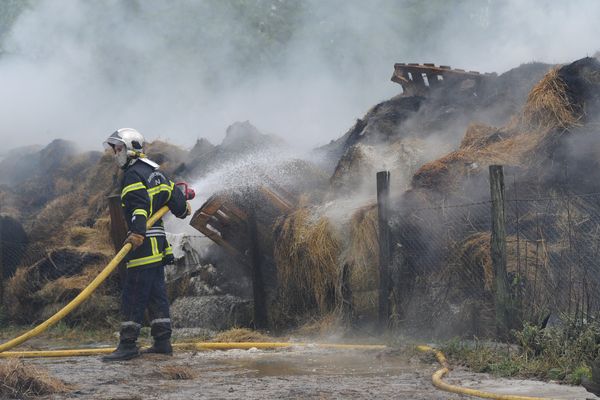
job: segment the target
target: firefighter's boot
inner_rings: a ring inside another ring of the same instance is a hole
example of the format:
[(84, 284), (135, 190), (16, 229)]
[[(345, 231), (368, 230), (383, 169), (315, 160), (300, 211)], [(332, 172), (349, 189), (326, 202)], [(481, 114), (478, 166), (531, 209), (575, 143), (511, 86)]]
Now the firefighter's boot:
[(151, 347), (141, 350), (141, 354), (159, 354), (172, 355), (173, 351), (172, 346), (169, 339), (160, 341), (154, 340), (153, 344)]
[(136, 343), (140, 331), (141, 325), (130, 321), (131, 322), (121, 323), (120, 340), (118, 347), (113, 352), (108, 355), (103, 357), (102, 361), (108, 362), (129, 360), (140, 355), (139, 349)]
[(169, 318), (152, 320), (151, 327), (151, 334), (153, 338), (153, 345), (149, 348), (142, 350), (142, 354), (159, 354), (172, 355), (173, 351), (172, 346), (170, 341), (172, 329), (171, 326), (171, 322)]

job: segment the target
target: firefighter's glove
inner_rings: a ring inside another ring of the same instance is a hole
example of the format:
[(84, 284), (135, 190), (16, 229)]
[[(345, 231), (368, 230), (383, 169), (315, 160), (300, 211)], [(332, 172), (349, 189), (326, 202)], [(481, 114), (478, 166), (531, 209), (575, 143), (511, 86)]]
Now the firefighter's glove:
[(192, 210), (191, 206), (189, 202), (186, 202), (186, 210), (185, 217), (186, 217), (192, 214)]
[(132, 250), (134, 250), (143, 244), (145, 237), (142, 235), (136, 233), (130, 232), (124, 242), (124, 244), (130, 243), (132, 246)]

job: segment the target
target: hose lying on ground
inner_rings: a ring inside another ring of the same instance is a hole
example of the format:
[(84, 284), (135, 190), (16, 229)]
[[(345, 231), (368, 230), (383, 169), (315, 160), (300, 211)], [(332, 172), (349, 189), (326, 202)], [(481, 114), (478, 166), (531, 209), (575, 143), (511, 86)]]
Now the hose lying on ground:
[[(19, 336), (0, 345), (0, 354), (15, 347), (40, 334), (60, 321), (82, 303), (90, 297), (90, 296), (105, 279), (117, 268), (119, 264), (131, 250), (132, 245), (127, 242), (116, 255), (89, 285), (78, 294), (74, 299), (45, 321), (32, 329)], [(151, 217), (147, 220), (147, 227), (150, 228), (170, 210), (165, 206), (160, 209)]]
[(432, 376), (432, 381), (435, 387), (448, 392), (482, 398), (500, 400), (554, 400), (549, 398), (531, 397), (525, 396), (497, 394), (474, 389), (461, 387), (445, 383), (442, 379), (445, 375), (449, 373), (450, 368), (446, 358), (442, 352), (426, 345), (421, 345), (416, 348), (422, 352), (429, 352), (435, 354), (436, 357), (442, 368), (436, 371)]
[[(183, 350), (201, 351), (208, 350), (221, 350), (240, 349), (245, 350), (253, 348), (265, 350), (300, 347), (311, 347), (329, 349), (335, 349), (382, 350), (387, 347), (384, 345), (323, 344), (298, 343), (289, 342), (192, 342), (188, 343), (177, 343), (172, 346), (176, 349)], [(0, 358), (9, 358), (13, 357), (26, 358), (51, 357), (69, 357), (98, 355), (110, 353), (116, 349), (112, 347), (110, 348), (97, 348), (75, 349), (53, 350), (6, 352), (0, 353)]]

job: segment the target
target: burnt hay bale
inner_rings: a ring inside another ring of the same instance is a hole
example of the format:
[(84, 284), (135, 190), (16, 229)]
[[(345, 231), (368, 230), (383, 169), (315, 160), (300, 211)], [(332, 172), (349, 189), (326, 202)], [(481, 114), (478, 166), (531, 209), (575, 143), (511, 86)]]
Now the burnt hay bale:
[(15, 219), (9, 216), (0, 215), (0, 273), (2, 278), (8, 278), (14, 275), (16, 269), (22, 259), (28, 244), (28, 237), (22, 225)]
[[(50, 309), (57, 309), (76, 296), (97, 274), (108, 260), (107, 256), (101, 253), (82, 252), (69, 248), (60, 248), (49, 252), (41, 259), (32, 265), (19, 267), (11, 278), (6, 282), (4, 303), (8, 317), (13, 321), (20, 323), (31, 323), (47, 317)], [(102, 296), (102, 290), (96, 294)], [(101, 304), (109, 304), (108, 301)]]

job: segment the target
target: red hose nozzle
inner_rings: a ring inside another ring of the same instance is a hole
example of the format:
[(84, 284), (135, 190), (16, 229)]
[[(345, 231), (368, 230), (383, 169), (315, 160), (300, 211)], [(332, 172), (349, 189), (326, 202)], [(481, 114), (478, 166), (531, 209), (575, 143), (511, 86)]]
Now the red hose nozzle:
[(174, 185), (178, 186), (183, 193), (185, 197), (186, 200), (191, 200), (195, 198), (195, 191), (190, 187), (189, 186), (187, 182), (178, 182)]

